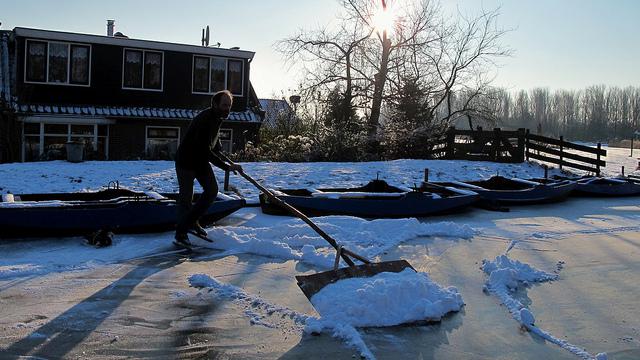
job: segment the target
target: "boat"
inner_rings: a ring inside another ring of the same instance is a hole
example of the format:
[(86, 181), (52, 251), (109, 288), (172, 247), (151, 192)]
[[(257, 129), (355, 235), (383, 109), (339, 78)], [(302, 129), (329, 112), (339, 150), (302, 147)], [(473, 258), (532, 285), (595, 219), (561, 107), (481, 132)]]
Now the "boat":
[(485, 180), (469, 181), (427, 182), (423, 182), (423, 188), (429, 184), (451, 187), (472, 191), (478, 193), (481, 199), (480, 203), (522, 205), (527, 204), (543, 203), (559, 201), (565, 199), (576, 186), (576, 182), (569, 180), (562, 180), (550, 181), (546, 183), (518, 178), (508, 178), (501, 176), (494, 176)]
[(576, 186), (572, 194), (575, 195), (601, 197), (619, 197), (640, 195), (640, 178), (635, 178), (630, 176), (612, 177), (585, 176), (583, 177), (566, 177), (557, 175), (549, 179), (532, 179), (536, 181), (544, 182), (562, 180), (570, 180), (576, 182)]
[[(286, 189), (273, 190), (275, 196), (308, 216), (341, 215), (355, 216), (366, 218), (389, 218), (422, 217), (443, 214), (460, 210), (476, 202), (479, 198), (478, 194), (471, 191), (440, 187), (428, 190), (414, 189), (398, 186), (391, 186), (383, 180), (376, 179), (363, 186), (350, 188)], [(263, 213), (274, 215), (289, 214), (268, 199), (265, 195), (261, 194), (259, 199)]]
[[(139, 192), (117, 188), (109, 188), (95, 192), (53, 193), (29, 194), (3, 194), (0, 204), (0, 238), (43, 236), (63, 236), (86, 235), (99, 230), (107, 230), (116, 233), (135, 233), (164, 231), (175, 228), (178, 193)], [(245, 205), (245, 199), (220, 193), (200, 221), (202, 225), (208, 225), (236, 211)]]

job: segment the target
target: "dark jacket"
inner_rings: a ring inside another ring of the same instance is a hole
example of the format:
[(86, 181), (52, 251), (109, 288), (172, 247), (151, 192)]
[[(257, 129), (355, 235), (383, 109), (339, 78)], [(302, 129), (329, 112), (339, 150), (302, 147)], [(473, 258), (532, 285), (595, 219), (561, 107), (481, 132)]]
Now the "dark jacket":
[(194, 117), (181, 142), (178, 148), (176, 156), (176, 166), (182, 168), (190, 170), (197, 171), (209, 166), (209, 162), (218, 167), (226, 171), (229, 166), (217, 155), (221, 149), (221, 145), (219, 139), (219, 130), (223, 120), (220, 113), (211, 108), (207, 108)]

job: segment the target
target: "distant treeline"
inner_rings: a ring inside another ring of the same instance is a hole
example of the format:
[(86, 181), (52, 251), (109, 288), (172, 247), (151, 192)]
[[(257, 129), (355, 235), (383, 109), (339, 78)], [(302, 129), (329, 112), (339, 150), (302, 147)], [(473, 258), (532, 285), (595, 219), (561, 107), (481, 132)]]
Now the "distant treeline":
[(529, 128), (532, 132), (555, 137), (562, 135), (567, 139), (590, 141), (601, 141), (619, 139), (630, 139), (635, 131), (639, 131), (640, 109), (640, 87), (630, 87), (622, 88), (599, 85), (589, 87), (583, 90), (559, 90), (551, 91), (545, 88), (535, 88), (529, 91), (509, 92), (505, 90), (500, 90), (490, 99), (486, 99), (494, 109), (496, 125), (500, 127), (511, 128)]

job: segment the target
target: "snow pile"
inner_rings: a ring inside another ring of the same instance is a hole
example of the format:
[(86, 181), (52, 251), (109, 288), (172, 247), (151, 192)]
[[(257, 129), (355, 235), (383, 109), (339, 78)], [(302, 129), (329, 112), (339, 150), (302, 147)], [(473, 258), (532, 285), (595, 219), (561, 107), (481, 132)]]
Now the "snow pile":
[(426, 273), (417, 272), (412, 269), (408, 268), (399, 273), (386, 272), (367, 278), (354, 278), (344, 279), (326, 286), (311, 298), (311, 302), (322, 318), (318, 324), (308, 324), (308, 326), (321, 326), (326, 323), (344, 323), (357, 327), (379, 327), (390, 326), (421, 321), (438, 321), (449, 312), (459, 311), (464, 304), (461, 296), (455, 287), (444, 288), (432, 281)]
[[(302, 220), (286, 218), (276, 224), (272, 222), (262, 227), (250, 226), (228, 227), (216, 227), (209, 230), (209, 236), (217, 241), (213, 245), (218, 249), (256, 254), (287, 260), (297, 260), (327, 268), (333, 266), (335, 251), (327, 242)], [(459, 238), (471, 238), (475, 232), (471, 227), (450, 222), (422, 223), (415, 218), (403, 219), (381, 219), (369, 221), (357, 217), (341, 216), (314, 217), (313, 221), (340, 244), (346, 248), (368, 258), (373, 258), (402, 243), (423, 236), (439, 236)]]
[[(0, 278), (11, 278), (67, 271), (82, 270), (133, 259), (140, 259), (172, 252), (176, 249), (172, 244), (173, 232), (133, 235), (116, 234), (112, 246), (99, 249), (86, 245), (84, 239), (77, 237), (55, 239), (55, 246), (49, 241), (23, 241), (0, 244), (0, 253), (8, 255), (0, 258)], [(239, 226), (217, 226), (208, 228), (209, 236), (216, 241), (212, 245), (195, 239), (199, 245), (227, 251), (213, 255), (217, 257), (240, 253), (248, 253), (286, 260), (295, 260), (327, 268), (333, 266), (335, 252), (330, 245), (301, 220), (284, 217), (267, 216), (261, 214)], [(438, 236), (460, 238), (471, 238), (475, 231), (468, 226), (449, 222), (431, 223), (421, 223), (415, 219), (394, 219), (367, 221), (360, 218), (344, 216), (332, 216), (313, 219), (319, 226), (347, 248), (369, 258), (373, 258), (402, 243), (420, 236)], [(249, 217), (260, 210), (248, 207), (233, 215)]]
[(344, 279), (325, 287), (312, 297), (311, 302), (321, 316), (320, 318), (298, 313), (287, 308), (271, 304), (257, 296), (248, 294), (241, 289), (232, 285), (223, 283), (205, 274), (194, 274), (189, 277), (190, 286), (198, 288), (207, 288), (216, 298), (230, 300), (244, 307), (244, 314), (248, 317), (251, 324), (274, 328), (279, 326), (266, 319), (277, 313), (282, 318), (291, 318), (296, 324), (305, 325), (304, 333), (317, 333), (328, 332), (358, 350), (361, 356), (367, 359), (374, 359), (375, 357), (363, 340), (356, 327), (381, 327), (421, 321), (438, 321), (448, 313), (459, 311), (465, 303), (455, 287), (444, 288), (431, 280), (427, 274), (416, 272), (410, 268), (398, 273), (381, 273), (369, 278), (358, 278)]
[[(491, 292), (501, 297), (501, 300), (507, 300), (511, 299), (510, 292), (517, 290), (519, 285), (527, 286), (531, 283), (557, 280), (558, 274), (550, 274), (532, 267), (519, 261), (510, 259), (507, 255), (500, 255), (493, 261), (483, 260), (482, 269), (489, 277), (486, 287)], [(514, 299), (520, 306), (511, 307), (505, 303), (514, 316), (523, 306)], [(516, 320), (520, 321), (517, 314)]]
[[(489, 277), (483, 289), (486, 292), (496, 295), (507, 308), (514, 319), (531, 332), (555, 344), (585, 360), (595, 359), (600, 360), (607, 360), (606, 353), (597, 354), (595, 357), (583, 349), (555, 337), (551, 334), (541, 329), (535, 325), (535, 315), (512, 295), (520, 286), (528, 287), (531, 283), (539, 283), (557, 280), (558, 275), (549, 273), (536, 269), (529, 265), (509, 258), (506, 253), (513, 248), (516, 242), (511, 242), (505, 254), (497, 256), (494, 261), (483, 260), (482, 269)], [(559, 265), (557, 269), (562, 269)]]

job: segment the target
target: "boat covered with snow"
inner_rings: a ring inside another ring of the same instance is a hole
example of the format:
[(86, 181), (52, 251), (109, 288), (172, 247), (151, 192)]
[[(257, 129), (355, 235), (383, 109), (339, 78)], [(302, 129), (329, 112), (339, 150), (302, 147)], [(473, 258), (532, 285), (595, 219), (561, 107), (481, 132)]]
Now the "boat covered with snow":
[[(344, 215), (368, 218), (388, 218), (421, 217), (443, 214), (460, 210), (478, 201), (479, 195), (471, 191), (441, 187), (428, 190), (414, 189), (398, 186), (392, 186), (382, 180), (374, 180), (363, 186), (350, 188), (286, 189), (273, 190), (275, 196), (309, 216), (338, 215)], [(269, 201), (267, 196), (260, 194), (260, 200), (262, 211), (267, 214), (281, 215), (288, 214), (277, 205)]]
[(478, 193), (483, 202), (498, 204), (510, 204), (514, 205), (553, 202), (562, 200), (568, 196), (570, 192), (574, 190), (577, 182), (569, 180), (563, 180), (549, 181), (545, 183), (541, 182), (517, 178), (508, 178), (501, 176), (494, 176), (486, 180), (470, 181), (453, 181), (445, 182), (423, 183), (423, 188), (429, 184), (451, 187), (472, 191)]
[[(117, 188), (110, 188), (96, 192), (19, 194), (4, 194), (0, 203), (0, 238), (38, 236), (86, 235), (99, 230), (107, 230), (116, 233), (133, 233), (162, 231), (174, 228), (176, 223), (178, 193), (138, 192)], [(216, 201), (212, 204), (200, 221), (203, 225), (212, 223), (236, 211), (245, 205), (244, 199), (219, 193)]]
[(640, 195), (640, 178), (635, 178), (630, 176), (610, 177), (585, 176), (583, 177), (562, 177), (557, 175), (549, 179), (533, 179), (533, 180), (546, 183), (561, 180), (570, 180), (576, 182), (576, 186), (572, 194), (583, 196), (606, 197), (619, 197)]

